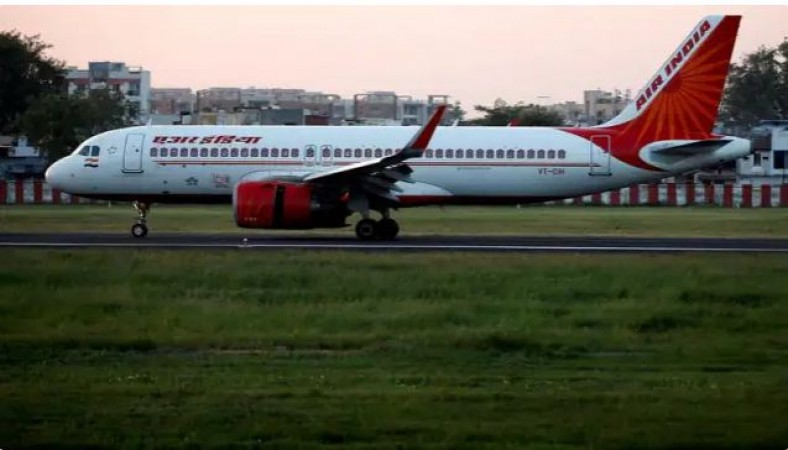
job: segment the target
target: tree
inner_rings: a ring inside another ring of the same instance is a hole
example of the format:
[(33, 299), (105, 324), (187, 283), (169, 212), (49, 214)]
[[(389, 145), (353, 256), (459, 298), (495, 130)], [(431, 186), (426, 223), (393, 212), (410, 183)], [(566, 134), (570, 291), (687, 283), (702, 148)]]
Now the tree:
[(44, 51), (52, 46), (41, 41), (38, 35), (30, 36), (21, 35), (18, 31), (0, 31), (0, 133), (7, 133), (14, 132), (17, 118), (23, 113), (33, 99), (44, 94), (63, 91), (65, 77), (64, 63), (45, 55)]
[(762, 47), (752, 53), (743, 56), (741, 63), (731, 65), (720, 113), (720, 118), (725, 126), (731, 128), (748, 128), (765, 119), (788, 119), (788, 38), (779, 45), (772, 48)]
[(458, 101), (453, 104), (453, 105), (449, 106), (448, 110), (446, 114), (446, 118), (444, 121), (450, 124), (456, 121), (462, 121), (467, 113), (462, 109), (461, 103)]
[(60, 93), (43, 95), (35, 99), (18, 121), (18, 126), (21, 133), (25, 135), (52, 160), (64, 156), (74, 150), (81, 142), (94, 135), (108, 130), (131, 125), (136, 112), (131, 104), (123, 99), (122, 94), (104, 90), (92, 91), (88, 96), (70, 96)]
[(490, 126), (505, 126), (513, 122), (518, 126), (560, 126), (564, 124), (563, 117), (555, 111), (551, 111), (544, 107), (532, 104), (525, 105), (522, 101), (514, 105), (508, 105), (503, 99), (496, 99), (492, 107), (477, 105), (474, 107), (476, 111), (483, 112), (486, 116), (466, 122), (467, 125)]

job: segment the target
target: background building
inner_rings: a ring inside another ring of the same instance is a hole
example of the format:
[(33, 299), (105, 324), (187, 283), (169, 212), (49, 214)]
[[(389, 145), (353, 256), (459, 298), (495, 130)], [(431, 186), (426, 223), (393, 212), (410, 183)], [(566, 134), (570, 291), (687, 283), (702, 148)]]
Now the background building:
[(150, 106), (149, 110), (151, 114), (162, 114), (171, 115), (190, 114), (194, 112), (196, 97), (191, 88), (152, 88), (150, 91)]
[(12, 178), (38, 176), (42, 176), (46, 168), (47, 164), (46, 158), (42, 157), (39, 150), (29, 145), (26, 137), (0, 136), (0, 180)]
[(583, 103), (578, 103), (574, 101), (568, 101), (561, 103), (546, 105), (549, 110), (559, 113), (564, 119), (568, 126), (590, 126), (604, 123), (618, 115), (631, 101), (631, 91), (627, 90), (623, 92), (617, 89), (612, 92), (597, 89), (583, 91)]
[(770, 120), (761, 122), (759, 126), (753, 128), (750, 136), (753, 154), (737, 161), (738, 180), (745, 183), (762, 184), (784, 184), (788, 178), (788, 120)]
[[(152, 119), (153, 123), (241, 124), (254, 125), (338, 125), (357, 124), (380, 125), (421, 125), (425, 123), (435, 105), (448, 102), (449, 95), (431, 95), (426, 99), (414, 99), (410, 96), (401, 96), (392, 91), (376, 91), (356, 95), (351, 99), (343, 99), (339, 95), (301, 89), (214, 87), (197, 91), (192, 109), (194, 117), (190, 122), (177, 116), (186, 114), (189, 97), (186, 89), (153, 89), (150, 109), (158, 115)], [(450, 114), (443, 121), (450, 124), (454, 119)]]
[(148, 119), (151, 85), (150, 72), (138, 67), (130, 67), (122, 62), (89, 62), (88, 69), (78, 69), (70, 66), (66, 75), (68, 94), (73, 95), (87, 95), (90, 91), (104, 89), (122, 93), (127, 101), (133, 104), (138, 112), (137, 120), (143, 122)]
[(631, 100), (631, 91), (627, 90), (624, 96), (619, 89), (612, 92), (605, 91), (597, 89), (584, 91), (585, 119), (588, 125), (594, 125), (603, 123), (617, 116), (627, 105)]

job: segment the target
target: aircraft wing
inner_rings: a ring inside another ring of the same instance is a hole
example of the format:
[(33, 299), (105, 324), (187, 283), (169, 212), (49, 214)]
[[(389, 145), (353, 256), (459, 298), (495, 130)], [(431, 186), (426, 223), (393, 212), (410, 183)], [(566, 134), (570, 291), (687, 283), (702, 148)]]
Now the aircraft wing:
[(341, 183), (354, 180), (362, 177), (377, 173), (395, 172), (402, 173), (397, 169), (405, 160), (416, 157), (421, 157), (426, 149), (434, 133), (441, 121), (447, 107), (446, 105), (439, 105), (426, 123), (400, 151), (392, 155), (360, 162), (326, 171), (314, 173), (304, 178), (304, 182), (323, 183)]

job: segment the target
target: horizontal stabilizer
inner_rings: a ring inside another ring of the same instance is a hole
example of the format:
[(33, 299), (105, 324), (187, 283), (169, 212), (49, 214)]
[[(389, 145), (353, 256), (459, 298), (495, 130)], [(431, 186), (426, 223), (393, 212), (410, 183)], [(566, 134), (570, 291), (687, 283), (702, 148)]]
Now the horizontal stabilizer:
[(664, 141), (652, 144), (647, 147), (652, 151), (662, 155), (689, 156), (714, 152), (732, 141), (728, 139), (714, 139), (712, 140), (683, 141)]

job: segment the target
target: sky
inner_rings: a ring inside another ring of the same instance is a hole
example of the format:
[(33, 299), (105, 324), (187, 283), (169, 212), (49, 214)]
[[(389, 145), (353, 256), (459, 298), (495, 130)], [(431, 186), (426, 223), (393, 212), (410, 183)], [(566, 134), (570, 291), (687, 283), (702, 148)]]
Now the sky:
[(430, 94), (448, 94), (468, 111), (476, 104), (491, 105), (497, 97), (512, 103), (521, 102), (546, 104), (571, 100), (582, 102), (583, 89), (632, 89), (634, 95), (703, 16), (711, 14), (742, 14), (743, 18), (733, 60), (762, 46), (775, 46), (788, 36), (788, 6), (497, 6), (89, 6), (0, 6), (0, 30), (16, 29), (25, 34), (38, 34), (54, 47), (48, 53), (72, 66), (86, 68), (88, 61), (122, 61), (151, 71), (152, 87), (270, 87), (310, 89), (352, 98), (353, 94), (382, 89), (423, 99)]

